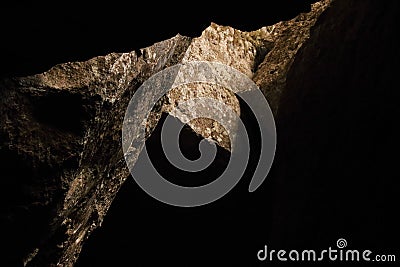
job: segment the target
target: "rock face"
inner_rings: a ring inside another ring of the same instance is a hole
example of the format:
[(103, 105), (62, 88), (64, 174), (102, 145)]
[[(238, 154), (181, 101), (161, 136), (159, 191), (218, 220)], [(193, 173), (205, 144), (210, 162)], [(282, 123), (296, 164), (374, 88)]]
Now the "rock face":
[(354, 1), (339, 0), (332, 3), (311, 31), (311, 38), (299, 50), (286, 77), (286, 87), (282, 93), (276, 120), (280, 139), (274, 164), (278, 166), (270, 181), (274, 185), (274, 196), (271, 203), (275, 220), (271, 227), (271, 241), (282, 247), (319, 247), (338, 239), (340, 235), (347, 235), (354, 245), (398, 249), (398, 218), (391, 213), (398, 201), (399, 191), (396, 159), (398, 140), (398, 130), (394, 124), (400, 113), (398, 102), (397, 77), (400, 55), (395, 35), (398, 22), (396, 15), (400, 7), (398, 2)]
[[(280, 110), (280, 96), (286, 85), (287, 74), (296, 58), (299, 50), (310, 36), (310, 29), (331, 3), (327, 0), (313, 4), (311, 13), (300, 15), (292, 20), (267, 27), (251, 32), (244, 32), (225, 26), (213, 24), (205, 30), (200, 37), (192, 39), (178, 35), (172, 38), (136, 52), (120, 54), (116, 53), (94, 58), (85, 62), (77, 62), (58, 65), (44, 73), (26, 77), (5, 79), (0, 82), (0, 124), (2, 171), (5, 175), (1, 181), (2, 199), (6, 229), (11, 229), (6, 238), (14, 257), (27, 266), (72, 266), (78, 257), (83, 243), (94, 229), (100, 226), (114, 197), (129, 174), (121, 149), (121, 128), (126, 106), (138, 87), (153, 74), (175, 64), (194, 60), (215, 61), (234, 67), (254, 80), (268, 100), (275, 114)], [(148, 129), (150, 135), (162, 113), (170, 111), (180, 101), (199, 96), (210, 96), (229, 105), (240, 115), (240, 103), (234, 94), (218, 86), (188, 85), (171, 90), (154, 108)], [(220, 126), (207, 119), (199, 119), (188, 124), (194, 131), (205, 138), (212, 138), (222, 147), (229, 150), (229, 141)]]
[[(2, 159), (10, 163), (4, 165), (6, 176), (1, 185), (5, 195), (13, 197), (7, 219), (8, 228), (18, 231), (22, 230), (12, 226), (19, 222), (24, 232), (18, 240), (11, 232), (11, 250), (21, 252), (18, 257), (24, 257), (25, 264), (41, 266), (50, 264), (72, 266), (78, 256), (84, 240), (92, 230), (99, 226), (120, 186), (129, 175), (121, 150), (121, 126), (126, 107), (136, 87), (153, 74), (166, 67), (180, 61), (190, 42), (187, 37), (177, 36), (171, 39), (142, 50), (140, 58), (135, 52), (120, 54), (113, 54), (92, 59), (86, 62), (69, 63), (56, 66), (45, 73), (23, 78), (4, 80), (1, 86)], [(32, 243), (25, 246), (24, 239), (29, 239)], [(23, 180), (14, 182), (15, 176)], [(10, 192), (15, 186), (22, 187)], [(7, 166), (16, 162), (17, 166)]]

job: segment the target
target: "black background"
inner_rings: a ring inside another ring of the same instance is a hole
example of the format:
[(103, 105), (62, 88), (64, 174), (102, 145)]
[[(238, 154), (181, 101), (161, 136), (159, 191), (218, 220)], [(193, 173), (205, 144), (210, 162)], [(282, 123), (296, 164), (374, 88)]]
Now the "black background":
[(203, 30), (213, 22), (224, 25), (229, 25), (244, 30), (254, 30), (266, 25), (272, 24), (281, 20), (291, 18), (300, 12), (310, 10), (310, 1), (286, 1), (272, 1), (241, 3), (209, 1), (190, 1), (181, 3), (169, 1), (98, 1), (89, 3), (85, 1), (58, 1), (40, 2), (34, 1), (5, 3), (1, 3), (0, 16), (1, 52), (1, 74), (6, 75), (24, 75), (46, 70), (55, 64), (68, 61), (85, 60), (95, 56), (102, 55), (112, 52), (126, 52), (145, 47), (174, 36), (178, 33), (192, 37), (199, 36)]

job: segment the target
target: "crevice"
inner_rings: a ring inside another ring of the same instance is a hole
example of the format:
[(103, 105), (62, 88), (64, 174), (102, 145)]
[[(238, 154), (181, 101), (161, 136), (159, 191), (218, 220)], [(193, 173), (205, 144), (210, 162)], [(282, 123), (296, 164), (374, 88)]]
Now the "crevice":
[(256, 53), (252, 70), (253, 73), (256, 73), (259, 68), (259, 67), (263, 62), (265, 58), (268, 54), (273, 48), (275, 44), (273, 42), (267, 41), (263, 41), (265, 42), (261, 45), (256, 46)]
[(142, 56), (142, 49), (136, 49), (134, 50), (138, 59), (139, 58)]

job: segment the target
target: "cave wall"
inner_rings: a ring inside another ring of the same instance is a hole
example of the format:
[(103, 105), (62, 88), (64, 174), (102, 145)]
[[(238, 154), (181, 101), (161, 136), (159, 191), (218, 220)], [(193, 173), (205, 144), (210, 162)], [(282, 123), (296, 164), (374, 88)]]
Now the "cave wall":
[(387, 248), (393, 251), (398, 245), (396, 240), (398, 220), (394, 214), (398, 201), (399, 189), (397, 175), (397, 119), (399, 112), (397, 82), (397, 64), (399, 57), (395, 33), (399, 4), (395, 1), (380, 3), (376, 1), (353, 1), (337, 0), (320, 18), (312, 29), (310, 39), (302, 46), (287, 75), (287, 83), (281, 98), (277, 117), (278, 147), (275, 162), (275, 173), (271, 176), (273, 221), (270, 231), (271, 239), (277, 246), (320, 247), (344, 236), (353, 247), (364, 247), (379, 249)]

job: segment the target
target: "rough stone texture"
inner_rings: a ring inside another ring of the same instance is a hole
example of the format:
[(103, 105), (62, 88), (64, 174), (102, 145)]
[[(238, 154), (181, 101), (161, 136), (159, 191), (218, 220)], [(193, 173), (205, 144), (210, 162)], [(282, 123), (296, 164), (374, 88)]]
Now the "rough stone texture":
[[(298, 50), (308, 37), (310, 29), (330, 1), (323, 1), (314, 5), (310, 14), (302, 14), (292, 20), (247, 33), (229, 27), (213, 24), (203, 32), (201, 36), (192, 40), (186, 37), (177, 36), (136, 52), (120, 54), (116, 53), (82, 62), (69, 63), (58, 65), (44, 73), (28, 77), (4, 79), (0, 84), (1, 154), (4, 165), (1, 170), (6, 174), (1, 183), (1, 188), (14, 196), (4, 208), (7, 227), (13, 231), (22, 231), (19, 235), (8, 234), (10, 248), (28, 266), (72, 266), (78, 257), (83, 243), (94, 229), (100, 225), (116, 193), (128, 175), (121, 149), (121, 127), (126, 106), (137, 88), (154, 73), (180, 62), (194, 60), (216, 61), (233, 67), (254, 79), (266, 96), (275, 112), (278, 108), (280, 93), (285, 85), (285, 78)], [(228, 104), (240, 114), (239, 102), (231, 92), (217, 86), (203, 85), (191, 85), (177, 88), (172, 91), (155, 106), (147, 129), (150, 134), (162, 112), (168, 112), (181, 100), (199, 96), (211, 96)], [(210, 137), (223, 147), (229, 150), (229, 141), (220, 126), (209, 120), (200, 119), (190, 123), (194, 131), (206, 138)]]
[[(228, 106), (240, 116), (240, 107), (239, 102), (234, 93), (227, 89), (221, 86), (201, 83), (197, 84), (187, 84), (179, 86), (168, 93), (161, 111), (169, 113), (181, 103), (190, 99), (201, 97), (214, 98)], [(228, 134), (229, 129), (235, 129), (236, 125), (235, 121), (227, 121), (223, 122), (230, 128), (226, 130), (221, 124), (223, 117), (218, 122), (208, 118), (198, 118), (190, 121), (188, 124), (192, 129), (194, 131), (202, 137), (212, 139), (220, 146), (229, 151), (231, 145)], [(194, 115), (190, 110), (186, 109), (183, 114), (188, 115)], [(174, 116), (183, 121), (185, 119), (175, 113)]]
[(275, 40), (268, 31), (266, 27), (250, 32), (244, 32), (228, 26), (222, 26), (212, 23), (211, 26), (204, 30), (201, 36), (194, 39), (185, 54), (183, 61), (201, 60), (206, 61), (219, 62), (232, 67), (242, 72), (251, 78), (259, 63), (272, 48)]

